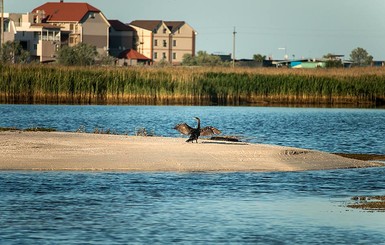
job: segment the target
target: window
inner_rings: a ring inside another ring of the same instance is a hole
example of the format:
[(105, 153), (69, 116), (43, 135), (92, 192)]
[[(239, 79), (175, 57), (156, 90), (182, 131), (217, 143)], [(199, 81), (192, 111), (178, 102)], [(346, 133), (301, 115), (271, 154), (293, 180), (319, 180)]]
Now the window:
[(163, 30), (163, 34), (166, 34), (167, 33), (167, 29), (165, 27)]
[(167, 57), (165, 52), (163, 52), (162, 57), (164, 59), (168, 58)]
[(163, 47), (167, 47), (167, 41), (165, 40), (163, 40)]
[(156, 38), (154, 41), (154, 46), (158, 46), (158, 40)]
[(178, 58), (177, 57), (176, 53), (173, 53), (173, 58), (174, 60)]
[(158, 55), (156, 51), (154, 54), (154, 59), (157, 59), (158, 57)]
[(177, 41), (175, 40), (173, 40), (173, 46), (176, 47), (177, 43)]

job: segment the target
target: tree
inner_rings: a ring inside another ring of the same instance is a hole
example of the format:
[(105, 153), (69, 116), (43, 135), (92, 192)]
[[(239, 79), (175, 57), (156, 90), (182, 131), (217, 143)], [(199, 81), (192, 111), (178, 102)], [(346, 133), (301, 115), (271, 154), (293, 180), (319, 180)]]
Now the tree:
[(370, 55), (368, 53), (365, 49), (358, 47), (351, 52), (350, 57), (353, 62), (353, 64), (360, 66), (370, 65), (373, 60), (373, 57)]
[(184, 54), (182, 60), (182, 65), (187, 66), (196, 66), (197, 64), (195, 57), (191, 54)]
[(80, 43), (73, 47), (63, 46), (58, 52), (58, 61), (60, 64), (67, 65), (76, 65), (85, 66), (94, 64), (98, 53), (97, 52), (96, 47), (92, 45), (84, 43)]
[(329, 54), (323, 56), (324, 59), (326, 59), (326, 67), (329, 68), (338, 68), (343, 67), (342, 60), (335, 55), (330, 53), (327, 53)]
[(22, 48), (22, 46), (19, 41), (15, 41), (11, 42), (12, 41), (8, 41), (2, 45), (0, 56), (0, 61), (6, 63), (25, 63), (29, 60), (30, 56), (30, 53)]
[(263, 62), (266, 58), (267, 57), (260, 54), (254, 54), (253, 57), (254, 60), (258, 62)]

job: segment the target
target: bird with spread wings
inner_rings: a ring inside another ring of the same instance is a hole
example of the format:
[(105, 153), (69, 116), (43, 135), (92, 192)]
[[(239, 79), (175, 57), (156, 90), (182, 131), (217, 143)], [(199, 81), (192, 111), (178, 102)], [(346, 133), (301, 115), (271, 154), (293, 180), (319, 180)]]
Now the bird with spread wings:
[(211, 126), (207, 126), (203, 128), (200, 127), (200, 120), (198, 117), (194, 117), (197, 121), (198, 123), (197, 128), (193, 128), (187, 124), (186, 123), (182, 123), (178, 124), (173, 128), (179, 131), (179, 132), (185, 135), (190, 135), (189, 139), (185, 142), (194, 142), (194, 140), (198, 143), (197, 141), (200, 135), (201, 136), (207, 136), (215, 134), (219, 134), (222, 132), (216, 128)]

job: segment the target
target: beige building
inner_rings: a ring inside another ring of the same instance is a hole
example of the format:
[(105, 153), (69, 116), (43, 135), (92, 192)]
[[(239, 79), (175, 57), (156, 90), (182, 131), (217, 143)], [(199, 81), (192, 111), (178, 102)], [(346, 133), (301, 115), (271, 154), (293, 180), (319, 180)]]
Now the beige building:
[(41, 22), (60, 27), (62, 31), (61, 40), (63, 45), (68, 44), (68, 46), (72, 46), (76, 45), (80, 42), (90, 44), (96, 47), (99, 54), (108, 54), (109, 44), (109, 31), (110, 25), (108, 21), (100, 10), (86, 3), (76, 2), (65, 2), (61, 0), (58, 2), (48, 2), (40, 6), (35, 8), (32, 12), (40, 15), (42, 19)]
[(173, 21), (151, 20), (137, 20), (130, 23), (129, 25), (136, 30), (136, 38), (137, 42), (136, 44), (138, 52), (148, 57), (155, 62), (158, 62), (163, 60), (176, 65), (181, 63), (184, 55), (187, 54), (195, 55), (195, 42), (196, 34), (195, 30), (184, 21)]
[(4, 41), (19, 41), (24, 50), (28, 51), (33, 59), (39, 60), (41, 62), (47, 62), (54, 61), (56, 52), (60, 46), (61, 28), (59, 27), (41, 23), (35, 23), (37, 17), (36, 14), (29, 13), (25, 14), (19, 14), (13, 13), (11, 14), (5, 14), (5, 18)]

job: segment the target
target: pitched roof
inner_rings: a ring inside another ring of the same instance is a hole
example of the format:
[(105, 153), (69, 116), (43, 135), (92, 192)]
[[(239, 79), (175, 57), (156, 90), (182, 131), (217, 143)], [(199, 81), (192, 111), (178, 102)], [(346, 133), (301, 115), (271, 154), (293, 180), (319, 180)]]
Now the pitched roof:
[(163, 22), (160, 20), (135, 20), (128, 24), (135, 26), (151, 31), (153, 31)]
[(128, 24), (131, 25), (136, 26), (150, 31), (154, 31), (160, 24), (164, 23), (170, 31), (170, 32), (174, 33), (187, 22), (183, 21), (171, 21), (153, 20), (135, 20)]
[(176, 32), (179, 28), (185, 24), (185, 22), (183, 21), (164, 21), (164, 22), (168, 28), (172, 33)]
[(152, 60), (137, 52), (136, 50), (132, 49), (128, 49), (126, 50), (125, 50), (118, 55), (118, 58), (122, 58), (136, 60)]
[(44, 10), (47, 22), (64, 21), (72, 21), (77, 22), (81, 20), (88, 12), (96, 12), (98, 13), (102, 11), (92, 6), (87, 3), (73, 2), (48, 2), (36, 8), (31, 12), (36, 12), (39, 10)]
[(131, 27), (125, 24), (118, 20), (108, 20), (111, 26), (112, 27), (117, 31), (133, 31), (135, 30)]

